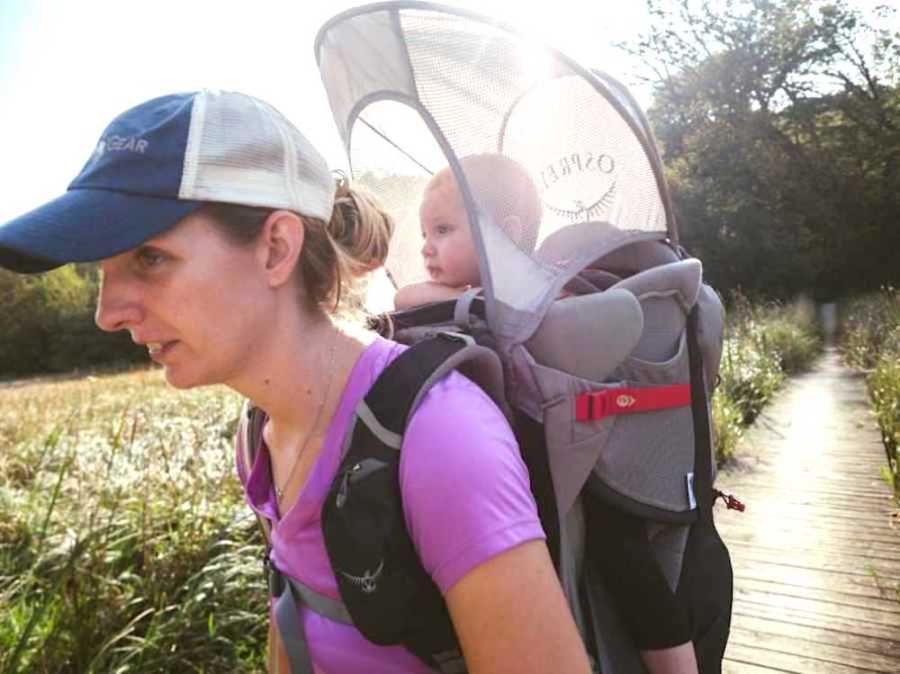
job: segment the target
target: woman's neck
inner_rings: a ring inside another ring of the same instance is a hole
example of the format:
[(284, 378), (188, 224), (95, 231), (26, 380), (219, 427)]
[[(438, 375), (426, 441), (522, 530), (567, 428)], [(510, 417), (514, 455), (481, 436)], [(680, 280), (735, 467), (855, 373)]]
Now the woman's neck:
[(374, 340), (374, 334), (360, 328), (338, 324), (323, 312), (306, 316), (295, 314), (298, 320), (288, 319), (275, 326), (261, 339), (241, 376), (228, 384), (265, 411), (278, 436), (288, 439), (304, 436), (312, 431), (318, 417), (322, 417), (317, 430), (325, 428), (337, 404), (353, 366), (366, 347)]

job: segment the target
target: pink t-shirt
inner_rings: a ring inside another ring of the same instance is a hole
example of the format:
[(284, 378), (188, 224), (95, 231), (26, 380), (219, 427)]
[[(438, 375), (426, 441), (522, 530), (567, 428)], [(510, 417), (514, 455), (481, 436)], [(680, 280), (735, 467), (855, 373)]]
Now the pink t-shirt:
[[(401, 454), (400, 483), (408, 530), (426, 569), (444, 594), (470, 570), (492, 557), (527, 541), (544, 538), (530, 489), (528, 475), (512, 433), (504, 417), (485, 393), (461, 374), (452, 373), (432, 387), (408, 423)], [(270, 473), (268, 450), (263, 446), (248, 477), (238, 459), (238, 470), (250, 507), (275, 522), (272, 534), (272, 559), (285, 574), (295, 577), (321, 594), (339, 599), (338, 587), (324, 545), (320, 520), (322, 505), (340, 464), (343, 440), (354, 410), (384, 368), (406, 347), (378, 337), (362, 354), (353, 369), (328, 430), (320, 454), (294, 506), (279, 521)], [(432, 671), (404, 648), (378, 646), (367, 641), (353, 626), (336, 623), (301, 607), (301, 618), (316, 671), (320, 674), (424, 674)]]

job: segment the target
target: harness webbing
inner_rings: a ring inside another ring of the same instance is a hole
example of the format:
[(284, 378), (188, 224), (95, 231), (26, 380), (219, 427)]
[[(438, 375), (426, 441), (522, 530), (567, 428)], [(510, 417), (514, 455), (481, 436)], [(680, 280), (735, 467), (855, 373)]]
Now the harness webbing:
[(600, 420), (610, 415), (637, 413), (679, 407), (685, 407), (691, 404), (691, 387), (687, 384), (676, 384), (672, 385), (624, 388), (620, 387), (584, 393), (576, 397), (575, 404), (576, 421)]
[(698, 308), (696, 304), (687, 317), (687, 332), (691, 386), (691, 402), (695, 440), (694, 480), (693, 489), (698, 508), (699, 517), (709, 523), (713, 523), (712, 468), (713, 453), (711, 443), (710, 413), (706, 388), (702, 355), (698, 341), (699, 319)]
[(321, 594), (293, 578), (283, 575), (267, 556), (266, 567), (270, 594), (275, 599), (274, 616), (291, 668), (292, 674), (315, 674), (305, 634), (299, 618), (299, 607), (304, 606), (328, 619), (345, 624), (354, 624), (345, 606), (339, 601)]

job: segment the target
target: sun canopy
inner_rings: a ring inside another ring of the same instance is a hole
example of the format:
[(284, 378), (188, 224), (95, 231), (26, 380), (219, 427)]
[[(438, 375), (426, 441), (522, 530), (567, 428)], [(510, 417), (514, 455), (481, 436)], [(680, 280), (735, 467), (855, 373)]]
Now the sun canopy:
[[(314, 49), (338, 130), (347, 149), (355, 179), (367, 184), (394, 214), (398, 222), (387, 266), (398, 285), (425, 278), (417, 209), (424, 186), (434, 173), (449, 165), (462, 192), (480, 262), (481, 275), (492, 329), (502, 335), (528, 333), (569, 278), (604, 254), (634, 240), (667, 239), (677, 243), (677, 232), (660, 162), (647, 121), (625, 87), (606, 74), (584, 68), (557, 51), (486, 19), (461, 10), (422, 2), (388, 2), (359, 7), (336, 16), (320, 30)], [(500, 222), (483, 175), (476, 175), (469, 157), (500, 154), (527, 170), (540, 201), (540, 213), (523, 224), (528, 236), (515, 236)]]

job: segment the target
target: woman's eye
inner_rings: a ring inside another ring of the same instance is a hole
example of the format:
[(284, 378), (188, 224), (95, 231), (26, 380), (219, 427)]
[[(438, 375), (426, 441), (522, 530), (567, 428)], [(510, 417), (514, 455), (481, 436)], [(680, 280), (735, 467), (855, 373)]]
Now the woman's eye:
[(138, 250), (137, 255), (138, 261), (142, 268), (147, 269), (151, 269), (160, 265), (166, 257), (161, 253), (152, 249), (145, 249)]

